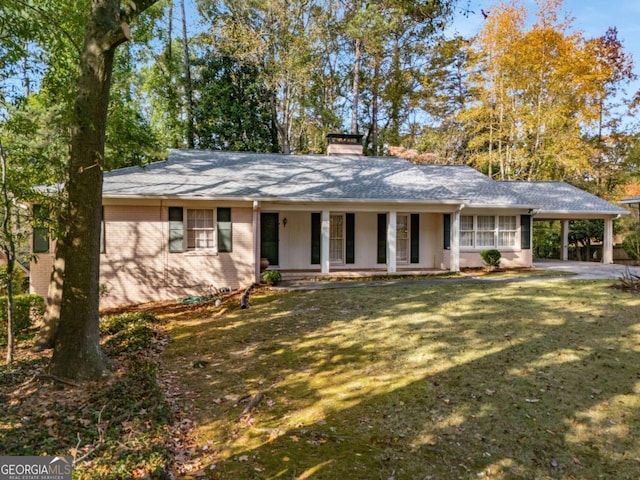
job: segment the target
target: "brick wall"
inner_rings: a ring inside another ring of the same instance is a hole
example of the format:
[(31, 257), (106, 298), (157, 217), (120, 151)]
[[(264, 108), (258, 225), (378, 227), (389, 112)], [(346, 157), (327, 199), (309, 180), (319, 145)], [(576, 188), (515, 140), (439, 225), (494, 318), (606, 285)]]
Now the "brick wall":
[(101, 306), (105, 307), (182, 297), (190, 295), (201, 295), (211, 292), (213, 288), (228, 287), (234, 289), (250, 285), (253, 280), (254, 262), (252, 250), (252, 208), (232, 208), (232, 253), (191, 252), (169, 253), (168, 248), (168, 208), (164, 206), (114, 206), (106, 205), (104, 210), (105, 222), (105, 252), (101, 256), (101, 282), (107, 293), (101, 301)]
[[(105, 233), (105, 252), (101, 254), (101, 267), (100, 284), (107, 290), (101, 301), (101, 308), (183, 297), (190, 295), (203, 295), (211, 292), (213, 288), (228, 287), (233, 289), (246, 287), (253, 282), (254, 269), (252, 223), (252, 208), (232, 208), (232, 253), (190, 252), (168, 253), (168, 207), (159, 205), (104, 205)], [(38, 254), (38, 261), (31, 264), (30, 292), (46, 296), (53, 263), (53, 253)], [(215, 204), (201, 207), (192, 203), (193, 208), (216, 208)]]

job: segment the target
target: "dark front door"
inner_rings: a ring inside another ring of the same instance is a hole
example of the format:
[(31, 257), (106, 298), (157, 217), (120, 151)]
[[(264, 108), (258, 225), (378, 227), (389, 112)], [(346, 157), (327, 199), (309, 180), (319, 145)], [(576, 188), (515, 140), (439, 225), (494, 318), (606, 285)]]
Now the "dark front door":
[(279, 247), (279, 213), (261, 213), (261, 258), (267, 258), (270, 265), (279, 265), (279, 257), (278, 253)]

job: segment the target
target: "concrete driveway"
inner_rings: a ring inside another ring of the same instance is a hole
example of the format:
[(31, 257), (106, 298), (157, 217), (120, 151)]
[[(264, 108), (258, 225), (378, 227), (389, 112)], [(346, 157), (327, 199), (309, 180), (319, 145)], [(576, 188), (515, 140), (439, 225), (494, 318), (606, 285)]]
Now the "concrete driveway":
[(554, 271), (572, 272), (580, 279), (618, 279), (628, 271), (632, 274), (640, 276), (640, 267), (614, 264), (605, 264), (594, 262), (588, 262), (566, 261), (544, 259), (536, 259), (533, 267)]

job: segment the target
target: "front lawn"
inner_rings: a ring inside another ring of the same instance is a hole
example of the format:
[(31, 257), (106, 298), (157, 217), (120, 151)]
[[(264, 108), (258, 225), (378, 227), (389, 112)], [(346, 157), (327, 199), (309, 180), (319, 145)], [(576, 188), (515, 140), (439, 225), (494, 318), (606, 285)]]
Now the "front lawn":
[(612, 282), (538, 280), (521, 283), (481, 284), (438, 284), (338, 289), (288, 293), (255, 292), (247, 311), (232, 306), (166, 314), (172, 339), (162, 355), (166, 376), (181, 385), (184, 405), (181, 422), (195, 425), (193, 449), (184, 453), (181, 472), (222, 479), (458, 479), (499, 478), (628, 479), (640, 477), (640, 296), (607, 287)]

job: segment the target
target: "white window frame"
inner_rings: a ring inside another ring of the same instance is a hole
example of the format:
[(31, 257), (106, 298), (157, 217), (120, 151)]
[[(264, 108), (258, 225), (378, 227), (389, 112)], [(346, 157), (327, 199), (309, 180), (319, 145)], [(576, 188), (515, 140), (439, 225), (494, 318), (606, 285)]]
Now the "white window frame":
[[(460, 215), (460, 248), (474, 248), (475, 244), (475, 216), (471, 215)], [(466, 217), (471, 219), (471, 228), (464, 228), (463, 221)], [(470, 238), (470, 245), (465, 245), (463, 242), (463, 234), (468, 234), (468, 238)]]
[[(345, 264), (346, 260), (346, 215), (343, 213), (330, 213), (329, 253), (331, 265), (341, 265)], [(339, 236), (333, 236), (334, 231), (331, 227), (332, 219), (340, 217), (341, 219), (342, 228)], [(340, 241), (341, 258), (332, 258), (333, 252), (332, 246), (334, 241)]]
[[(396, 262), (399, 264), (409, 264), (411, 259), (411, 215), (408, 213), (397, 213), (396, 218)], [(400, 217), (406, 218), (406, 238), (401, 239), (399, 235), (400, 231)], [(403, 241), (405, 245), (406, 258), (402, 258), (399, 256), (400, 252), (399, 246), (401, 241)]]
[[(218, 245), (217, 244), (217, 208), (185, 208), (186, 212), (183, 221), (183, 226), (185, 234), (184, 243), (185, 252), (217, 252)], [(201, 227), (189, 228), (189, 218), (190, 212), (194, 212), (197, 211), (206, 211), (211, 212), (212, 223), (212, 227)], [(211, 232), (212, 240), (210, 247), (197, 247), (197, 238), (195, 241), (195, 245), (190, 248), (190, 231), (204, 231)]]
[[(497, 239), (496, 243), (498, 248), (509, 249), (513, 249), (518, 247), (518, 231), (519, 233), (518, 217), (514, 215), (500, 215), (497, 219)], [(501, 233), (506, 233), (513, 234), (513, 244), (505, 244), (501, 242)], [(502, 219), (506, 219), (505, 218), (509, 219), (514, 218), (513, 229), (507, 229), (501, 227)]]
[[(515, 251), (521, 249), (521, 224), (519, 215), (490, 215), (477, 214), (461, 216), (460, 237), (460, 248), (466, 250), (475, 250), (496, 249), (504, 251)], [(492, 217), (494, 220), (493, 230), (479, 230), (479, 217)], [(493, 245), (479, 245), (478, 239), (480, 233), (488, 233), (492, 231)], [(507, 218), (515, 218), (515, 229), (501, 229), (501, 220)], [(506, 245), (501, 242), (501, 233), (512, 233), (514, 237), (513, 245)], [(473, 218), (473, 230), (462, 229), (462, 218)], [(471, 234), (471, 241), (472, 245), (462, 245), (462, 237), (463, 233)]]

